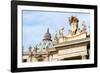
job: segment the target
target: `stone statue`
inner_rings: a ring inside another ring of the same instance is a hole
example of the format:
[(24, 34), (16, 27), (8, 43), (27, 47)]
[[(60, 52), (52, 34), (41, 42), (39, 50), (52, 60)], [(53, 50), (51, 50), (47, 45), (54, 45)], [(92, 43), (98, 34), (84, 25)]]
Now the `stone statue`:
[(58, 42), (58, 35), (56, 30), (54, 37), (54, 44), (57, 44)]
[(78, 22), (79, 22), (78, 18), (74, 17), (76, 16), (73, 16), (69, 17), (70, 28), (71, 26), (70, 30), (69, 30), (71, 35), (75, 35), (77, 33), (78, 29)]
[(56, 30), (54, 37), (55, 41), (58, 37), (57, 31)]
[(59, 33), (60, 37), (64, 37), (64, 27), (61, 27), (60, 31), (59, 29)]
[(86, 32), (86, 24), (85, 19), (82, 24), (82, 32)]

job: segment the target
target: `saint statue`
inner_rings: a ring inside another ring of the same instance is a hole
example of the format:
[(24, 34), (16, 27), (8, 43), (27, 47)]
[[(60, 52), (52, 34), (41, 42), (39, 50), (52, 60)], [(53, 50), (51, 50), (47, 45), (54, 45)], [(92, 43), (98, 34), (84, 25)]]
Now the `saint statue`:
[(74, 17), (76, 16), (73, 16), (69, 17), (70, 28), (71, 26), (70, 31), (71, 35), (75, 35), (77, 33), (78, 29), (78, 22), (79, 22), (78, 18)]
[(60, 37), (64, 37), (64, 27), (61, 27), (60, 31), (59, 29), (59, 33)]
[(55, 41), (58, 37), (57, 31), (56, 30), (54, 37)]
[(83, 20), (82, 27), (82, 32), (86, 32), (86, 24), (85, 20)]
[(54, 44), (57, 44), (58, 42), (58, 35), (56, 30), (54, 37)]

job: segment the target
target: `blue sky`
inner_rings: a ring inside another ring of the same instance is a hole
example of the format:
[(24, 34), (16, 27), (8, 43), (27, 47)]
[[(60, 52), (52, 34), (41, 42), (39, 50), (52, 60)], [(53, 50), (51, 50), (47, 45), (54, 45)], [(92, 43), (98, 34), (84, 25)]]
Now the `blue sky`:
[(81, 28), (82, 22), (84, 18), (85, 18), (87, 26), (88, 26), (87, 29), (88, 33), (89, 31), (89, 29), (88, 28), (90, 24), (90, 14), (86, 13), (80, 13), (72, 12), (74, 13), (70, 12), (71, 13), (65, 12), (53, 12), (47, 11), (49, 12), (43, 11), (31, 11), (23, 10), (22, 14), (23, 22), (22, 20), (23, 24), (22, 22), (23, 26), (23, 32), (22, 30), (23, 34), (23, 38), (22, 36), (23, 40), (23, 45), (26, 50), (31, 44), (32, 47), (36, 45), (38, 43), (42, 41), (43, 37), (47, 30), (48, 27), (51, 34), (53, 40), (54, 34), (57, 30), (58, 32), (61, 27), (62, 26), (63, 26), (65, 31), (64, 30), (65, 35), (67, 35), (69, 28), (70, 28), (68, 20), (68, 17), (72, 16), (76, 16), (79, 20), (79, 28)]

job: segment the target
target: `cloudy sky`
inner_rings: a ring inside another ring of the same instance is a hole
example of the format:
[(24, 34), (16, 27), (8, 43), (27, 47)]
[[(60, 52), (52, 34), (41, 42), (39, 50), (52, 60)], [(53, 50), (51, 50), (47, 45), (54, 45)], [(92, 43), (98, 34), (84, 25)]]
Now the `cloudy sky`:
[(23, 28), (23, 35), (22, 33), (23, 37), (22, 36), (23, 40), (23, 45), (26, 50), (29, 46), (33, 46), (32, 47), (36, 45), (38, 43), (42, 41), (43, 37), (47, 30), (48, 27), (51, 34), (52, 38), (53, 39), (55, 31), (59, 31), (59, 30), (63, 25), (65, 32), (64, 30), (65, 35), (67, 35), (69, 28), (70, 28), (68, 20), (68, 17), (72, 16), (76, 16), (79, 20), (79, 28), (81, 28), (82, 22), (84, 18), (85, 18), (85, 19), (87, 26), (87, 30), (89, 33), (89, 28), (88, 28), (90, 24), (90, 14), (86, 13), (80, 13), (72, 12), (74, 13), (70, 12), (71, 13), (65, 12), (53, 12), (47, 11), (49, 12), (43, 11), (31, 11), (23, 10), (22, 14), (23, 22), (22, 20), (23, 24), (22, 22)]

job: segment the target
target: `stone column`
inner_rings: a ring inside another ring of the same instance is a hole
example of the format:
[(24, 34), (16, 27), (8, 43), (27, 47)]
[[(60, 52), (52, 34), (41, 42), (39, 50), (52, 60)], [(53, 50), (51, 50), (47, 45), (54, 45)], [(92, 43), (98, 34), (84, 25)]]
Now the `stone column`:
[(52, 61), (52, 55), (49, 56), (49, 61)]
[(86, 56), (84, 55), (80, 57), (82, 57), (82, 59), (86, 59)]

